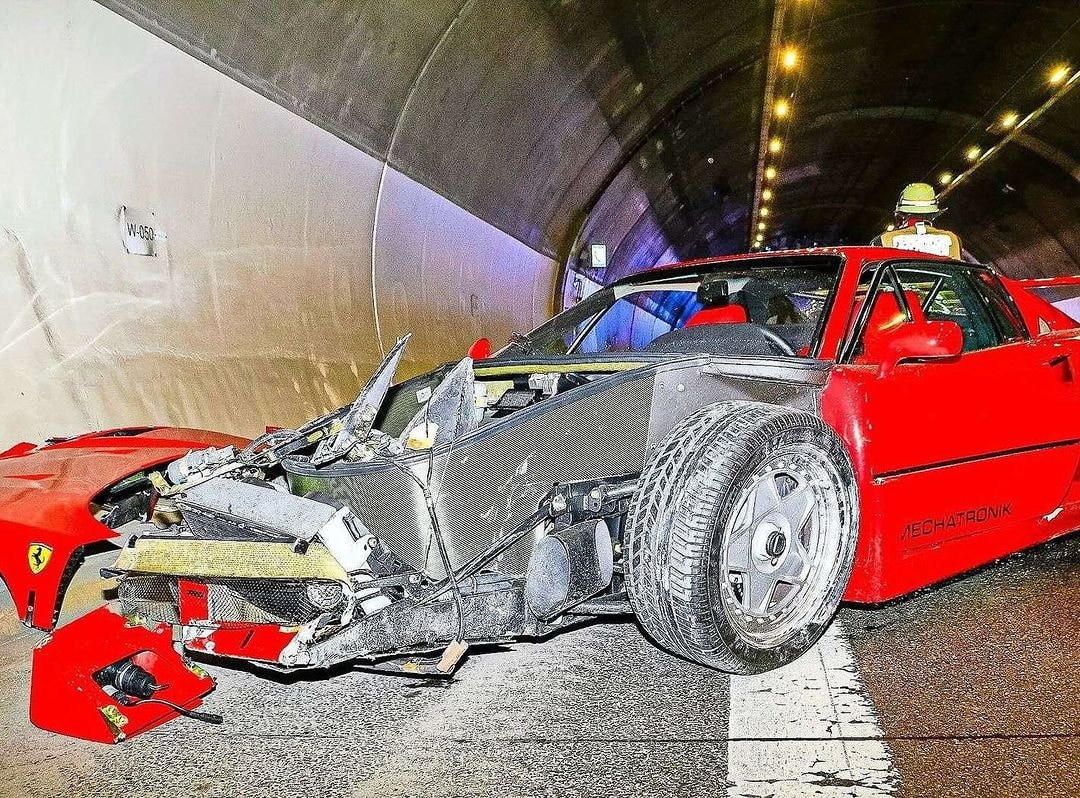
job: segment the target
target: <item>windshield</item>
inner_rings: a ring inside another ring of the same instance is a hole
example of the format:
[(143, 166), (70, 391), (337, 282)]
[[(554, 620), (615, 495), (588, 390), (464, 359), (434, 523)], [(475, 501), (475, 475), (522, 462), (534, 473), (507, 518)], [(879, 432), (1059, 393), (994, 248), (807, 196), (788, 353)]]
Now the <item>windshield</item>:
[(822, 316), (838, 278), (841, 259), (834, 256), (788, 256), (670, 270), (654, 273), (602, 289), (525, 336), (518, 336), (511, 347), (531, 353), (555, 355), (620, 352), (706, 353), (740, 355), (804, 355), (811, 351)]

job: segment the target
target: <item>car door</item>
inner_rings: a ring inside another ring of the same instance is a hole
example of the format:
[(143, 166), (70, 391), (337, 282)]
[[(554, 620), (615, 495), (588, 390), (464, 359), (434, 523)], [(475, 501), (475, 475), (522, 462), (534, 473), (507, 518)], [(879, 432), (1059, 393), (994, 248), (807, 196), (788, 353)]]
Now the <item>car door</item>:
[[(1076, 471), (1078, 456), (1077, 391), (1070, 348), (1049, 337), (1029, 338), (1013, 305), (995, 277), (982, 267), (924, 261), (899, 261), (876, 267), (863, 281), (867, 309), (856, 308), (857, 319), (827, 389), (847, 397), (851, 438), (860, 441), (863, 463), (863, 533), (875, 536), (888, 563), (879, 578), (888, 581), (893, 596), (981, 564), (1038, 539), (1039, 521), (1059, 509)], [(963, 352), (955, 358), (906, 361), (884, 371), (867, 344), (880, 324), (915, 324), (921, 321), (953, 321), (963, 332)]]

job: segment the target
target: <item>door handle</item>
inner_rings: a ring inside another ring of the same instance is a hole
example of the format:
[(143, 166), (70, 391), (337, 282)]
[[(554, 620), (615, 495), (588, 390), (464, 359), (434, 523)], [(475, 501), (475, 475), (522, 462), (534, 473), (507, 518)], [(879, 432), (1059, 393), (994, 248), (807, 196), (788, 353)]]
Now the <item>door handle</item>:
[(1064, 367), (1064, 379), (1069, 382), (1073, 381), (1073, 370), (1070, 352), (1063, 352), (1052, 357), (1046, 361), (1046, 365), (1051, 368), (1062, 366)]

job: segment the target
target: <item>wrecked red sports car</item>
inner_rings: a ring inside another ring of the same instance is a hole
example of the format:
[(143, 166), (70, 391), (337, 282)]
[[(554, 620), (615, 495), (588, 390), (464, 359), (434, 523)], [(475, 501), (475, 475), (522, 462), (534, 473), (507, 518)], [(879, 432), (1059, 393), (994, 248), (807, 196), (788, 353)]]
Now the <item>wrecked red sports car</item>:
[(55, 631), (36, 650), (30, 715), (40, 727), (110, 742), (194, 710), (213, 682), (187, 655), (238, 658), (275, 669), (325, 669), (348, 661), (436, 676), (452, 673), (469, 644), (547, 635), (581, 617), (632, 612), (655, 642), (677, 654), (732, 673), (755, 673), (787, 663), (809, 649), (830, 622), (841, 600), (872, 603), (891, 599), (1080, 527), (1080, 402), (1074, 370), (1080, 363), (1080, 328), (1053, 305), (987, 267), (885, 248), (843, 248), (731, 257), (680, 264), (615, 282), (483, 360), (465, 359), (395, 385), (392, 378), (407, 340), (399, 341), (354, 402), (294, 430), (275, 430), (252, 442), (204, 432), (142, 428), (99, 433), (40, 446), (22, 443), (0, 456), (0, 569), (27, 624), (50, 630), (81, 549), (112, 537), (121, 548), (105, 575), (116, 580), (111, 604)]

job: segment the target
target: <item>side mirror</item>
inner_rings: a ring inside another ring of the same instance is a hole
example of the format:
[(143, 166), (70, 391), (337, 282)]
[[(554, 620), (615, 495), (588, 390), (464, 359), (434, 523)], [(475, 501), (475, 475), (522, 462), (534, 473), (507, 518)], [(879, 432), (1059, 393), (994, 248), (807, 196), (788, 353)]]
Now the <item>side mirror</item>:
[(485, 337), (481, 337), (474, 342), (470, 347), (468, 351), (468, 356), (474, 360), (483, 360), (489, 358), (492, 352), (491, 341)]
[(907, 322), (878, 333), (873, 343), (873, 352), (879, 364), (879, 376), (886, 376), (902, 361), (914, 359), (929, 360), (954, 358), (960, 355), (963, 349), (963, 331), (956, 322), (944, 320), (935, 321)]

